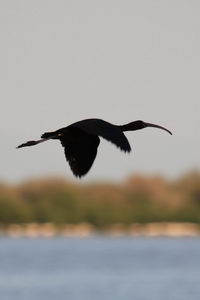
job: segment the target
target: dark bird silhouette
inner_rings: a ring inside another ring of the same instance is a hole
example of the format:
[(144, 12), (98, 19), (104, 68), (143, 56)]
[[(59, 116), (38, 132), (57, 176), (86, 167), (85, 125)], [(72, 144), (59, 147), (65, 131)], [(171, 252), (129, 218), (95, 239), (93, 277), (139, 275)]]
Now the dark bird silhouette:
[(20, 148), (28, 146), (33, 146), (50, 139), (58, 139), (61, 143), (64, 148), (65, 156), (69, 164), (72, 171), (75, 176), (80, 177), (86, 174), (90, 169), (95, 159), (100, 141), (99, 136), (111, 142), (125, 152), (130, 152), (131, 148), (129, 143), (126, 137), (123, 132), (126, 131), (133, 131), (141, 129), (148, 127), (152, 127), (159, 128), (166, 131), (170, 134), (172, 134), (169, 130), (161, 126), (149, 123), (144, 122), (140, 120), (136, 121), (123, 125), (114, 125), (110, 123), (100, 119), (87, 119), (85, 120), (79, 121), (68, 126), (57, 130), (52, 132), (47, 132), (42, 135), (40, 140), (33, 141), (29, 141), (18, 146), (17, 148)]

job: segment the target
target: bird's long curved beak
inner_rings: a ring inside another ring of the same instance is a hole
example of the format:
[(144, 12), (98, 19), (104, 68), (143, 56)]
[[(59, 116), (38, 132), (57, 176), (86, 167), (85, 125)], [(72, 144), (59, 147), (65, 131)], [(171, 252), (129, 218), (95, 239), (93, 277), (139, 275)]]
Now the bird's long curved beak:
[(150, 123), (146, 123), (145, 121), (144, 125), (145, 123), (145, 127), (151, 127), (158, 128), (164, 130), (170, 134), (172, 135), (172, 132), (165, 128), (165, 127), (158, 125)]

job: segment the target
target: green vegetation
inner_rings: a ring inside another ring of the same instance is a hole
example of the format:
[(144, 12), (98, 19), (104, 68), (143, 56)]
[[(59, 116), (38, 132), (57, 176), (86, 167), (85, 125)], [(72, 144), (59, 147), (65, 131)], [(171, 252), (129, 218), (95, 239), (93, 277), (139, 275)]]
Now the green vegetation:
[(125, 224), (169, 221), (174, 222), (191, 222), (200, 223), (200, 172), (194, 172), (173, 181), (168, 181), (161, 177), (131, 176), (124, 182), (120, 184), (109, 183), (89, 184), (72, 184), (66, 181), (59, 179), (47, 179), (31, 181), (17, 185), (0, 184), (0, 224), (5, 225), (13, 223), (23, 223), (36, 222), (41, 223), (52, 222), (57, 225), (61, 225), (67, 223), (74, 224), (82, 222), (86, 222), (94, 225), (100, 228), (116, 223), (121, 223)]

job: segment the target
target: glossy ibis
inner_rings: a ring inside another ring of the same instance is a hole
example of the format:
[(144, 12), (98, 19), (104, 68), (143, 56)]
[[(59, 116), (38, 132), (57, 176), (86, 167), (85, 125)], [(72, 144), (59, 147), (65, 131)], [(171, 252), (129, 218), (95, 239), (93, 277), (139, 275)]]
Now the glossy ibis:
[(80, 177), (86, 174), (90, 169), (95, 159), (100, 141), (99, 136), (111, 142), (125, 152), (130, 152), (131, 148), (129, 143), (126, 137), (123, 132), (126, 131), (133, 131), (141, 129), (148, 127), (152, 127), (159, 128), (166, 131), (170, 134), (172, 134), (169, 130), (161, 126), (149, 123), (144, 122), (140, 120), (135, 121), (124, 125), (114, 125), (110, 123), (100, 119), (87, 119), (85, 120), (79, 121), (68, 126), (57, 130), (52, 132), (47, 132), (42, 135), (40, 140), (33, 141), (29, 141), (18, 146), (17, 148), (36, 145), (42, 142), (46, 141), (50, 139), (58, 139), (61, 143), (64, 148), (65, 156), (69, 164), (72, 171), (75, 176)]

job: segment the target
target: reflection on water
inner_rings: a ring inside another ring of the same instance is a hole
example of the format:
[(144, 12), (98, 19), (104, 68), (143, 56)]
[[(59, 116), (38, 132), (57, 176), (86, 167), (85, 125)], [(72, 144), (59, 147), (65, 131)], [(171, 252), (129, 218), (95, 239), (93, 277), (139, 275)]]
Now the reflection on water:
[(68, 239), (64, 238), (44, 239), (18, 239), (0, 238), (0, 300), (51, 300), (55, 299), (80, 300), (103, 300), (119, 300), (123, 299), (150, 300), (198, 300), (200, 293), (200, 238), (183, 238), (179, 239), (163, 238), (115, 238)]

